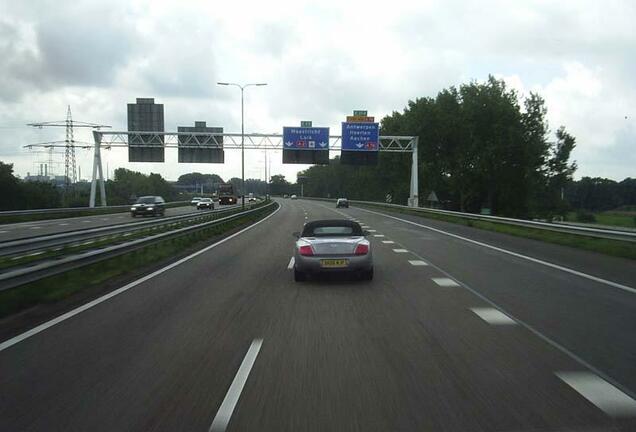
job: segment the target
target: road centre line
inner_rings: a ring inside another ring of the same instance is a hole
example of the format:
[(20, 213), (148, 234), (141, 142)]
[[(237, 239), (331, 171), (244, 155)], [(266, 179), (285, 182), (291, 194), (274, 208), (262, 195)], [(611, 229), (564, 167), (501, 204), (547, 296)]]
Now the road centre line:
[(85, 304), (16, 336), (0, 343), (0, 352), (18, 343), (35, 335), (103, 302), (124, 292), (173, 268), (224, 243), (264, 222), (276, 214), (283, 206), (279, 206), (274, 212), (262, 219), (221, 240), (189, 255), (158, 270), (134, 281), (126, 285)]
[(458, 239), (490, 249), (549, 267), (578, 276), (584, 278), (600, 283), (604, 284), (632, 293), (636, 294), (636, 288), (632, 287), (591, 275), (582, 272), (545, 261), (501, 248), (485, 243), (454, 234), (435, 228), (393, 216), (365, 209), (359, 208), (359, 210), (379, 215), (423, 228)]
[[(489, 304), (494, 308), (498, 310), (503, 311), (520, 325), (540, 339), (572, 359), (621, 391), (636, 401), (636, 394), (576, 354), (544, 334), (526, 322), (514, 316), (485, 295), (481, 293), (464, 282), (461, 286), (469, 291), (480, 299)], [(522, 257), (534, 261), (544, 262), (509, 251), (468, 239), (440, 230), (403, 219), (377, 212), (360, 208), (357, 209), (386, 217), (439, 232), (453, 237), (483, 245), (483, 246)], [(429, 262), (430, 266), (450, 278), (452, 277), (449, 273), (433, 263)], [(396, 243), (388, 240), (382, 243)], [(417, 257), (420, 258), (416, 253), (410, 252)], [(546, 265), (552, 266), (552, 264), (545, 262)], [(574, 270), (563, 268), (574, 272)]]
[(607, 414), (613, 417), (629, 417), (636, 416), (636, 400), (635, 400), (611, 384), (596, 375), (586, 371), (563, 372), (555, 372), (555, 375), (579, 393), (585, 398)]
[(290, 270), (294, 267), (295, 261), (295, 257), (292, 256), (289, 263), (287, 267), (288, 270)]
[(215, 416), (209, 429), (209, 432), (224, 432), (226, 429), (242, 391), (261, 348), (263, 339), (254, 339), (251, 344), (228, 390), (224, 399)]
[(478, 307), (469, 309), (474, 313), (480, 318), (490, 324), (495, 325), (516, 325), (517, 323), (512, 319), (502, 312), (497, 309), (489, 307)]

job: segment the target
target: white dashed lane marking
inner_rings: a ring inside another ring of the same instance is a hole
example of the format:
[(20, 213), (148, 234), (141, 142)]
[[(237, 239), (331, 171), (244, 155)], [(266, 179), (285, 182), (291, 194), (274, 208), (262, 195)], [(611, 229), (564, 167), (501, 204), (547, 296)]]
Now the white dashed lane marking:
[(394, 249), (392, 250), (396, 253), (406, 253), (409, 251), (405, 249)]
[(295, 258), (292, 256), (289, 263), (287, 267), (288, 270), (291, 270), (294, 266), (295, 262)]
[(484, 307), (482, 308), (471, 308), (470, 310), (482, 319), (488, 323), (494, 325), (515, 325), (518, 323), (512, 319), (508, 316), (495, 308)]
[(62, 224), (58, 224), (58, 226), (67, 226), (70, 224), (66, 223), (60, 223)]
[(37, 226), (34, 226), (30, 227), (30, 229), (41, 229), (41, 227)]
[(458, 283), (453, 280), (449, 278), (433, 278), (432, 280), (438, 285), (444, 287), (456, 287), (460, 286)]
[(422, 260), (410, 260), (408, 261), (411, 265), (416, 266), (427, 266), (428, 264), (428, 263)]
[(385, 237), (385, 235), (379, 234), (374, 234), (373, 236), (377, 238), (381, 238)]
[(562, 372), (555, 372), (558, 377), (592, 403), (609, 415), (613, 417), (629, 417), (636, 416), (636, 401), (613, 385), (591, 372), (575, 371), (570, 372), (566, 371)]
[(385, 240), (381, 242), (384, 244), (393, 244), (396, 242), (389, 240)]
[(368, 229), (368, 232), (373, 233), (377, 232), (377, 230), (373, 229)]

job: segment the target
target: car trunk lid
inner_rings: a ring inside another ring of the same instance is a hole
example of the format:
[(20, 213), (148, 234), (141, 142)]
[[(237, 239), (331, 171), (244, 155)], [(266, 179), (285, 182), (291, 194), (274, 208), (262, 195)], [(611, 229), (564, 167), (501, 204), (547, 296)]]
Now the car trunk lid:
[(315, 255), (352, 255), (358, 242), (363, 238), (356, 235), (356, 237), (326, 238), (319, 238), (311, 237), (305, 239), (312, 245)]

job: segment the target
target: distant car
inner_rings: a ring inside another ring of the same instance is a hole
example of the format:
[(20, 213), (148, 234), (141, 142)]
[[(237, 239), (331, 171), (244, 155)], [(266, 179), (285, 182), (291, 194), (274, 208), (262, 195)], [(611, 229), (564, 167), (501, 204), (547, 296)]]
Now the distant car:
[(339, 208), (344, 207), (342, 208), (347, 208), (349, 207), (349, 203), (348, 199), (344, 198), (339, 198), (336, 203), (336, 207)]
[(144, 216), (149, 215), (156, 216), (160, 215), (161, 216), (165, 215), (165, 202), (163, 198), (159, 196), (141, 196), (132, 206), (130, 210), (132, 218), (139, 215)]
[(293, 199), (297, 199), (297, 196), (294, 194), (292, 194), (290, 198)]
[(283, 197), (284, 198), (289, 198), (289, 195), (288, 194), (284, 194)]
[(191, 201), (191, 205), (193, 206), (197, 206), (197, 203), (203, 199), (200, 197), (193, 197)]
[(197, 204), (197, 209), (199, 210), (206, 209), (213, 210), (214, 208), (214, 203), (212, 199), (210, 198), (201, 198), (201, 199)]
[(248, 198), (248, 202), (255, 202), (257, 201), (256, 197), (251, 196), (251, 197)]
[(374, 271), (371, 244), (365, 237), (365, 233), (359, 224), (349, 220), (319, 220), (306, 223), (301, 233), (294, 233), (297, 238), (294, 250), (294, 277), (296, 281), (305, 281), (308, 275), (331, 272), (351, 272), (358, 273), (364, 280), (372, 280)]

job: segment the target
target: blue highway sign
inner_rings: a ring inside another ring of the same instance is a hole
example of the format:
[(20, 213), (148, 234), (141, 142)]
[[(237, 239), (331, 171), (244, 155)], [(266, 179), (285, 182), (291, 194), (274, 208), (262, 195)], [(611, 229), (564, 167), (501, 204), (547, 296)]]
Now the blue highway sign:
[(321, 127), (283, 127), (283, 148), (290, 150), (329, 150), (329, 128)]
[(342, 122), (342, 151), (378, 151), (379, 147), (379, 123), (352, 123)]

